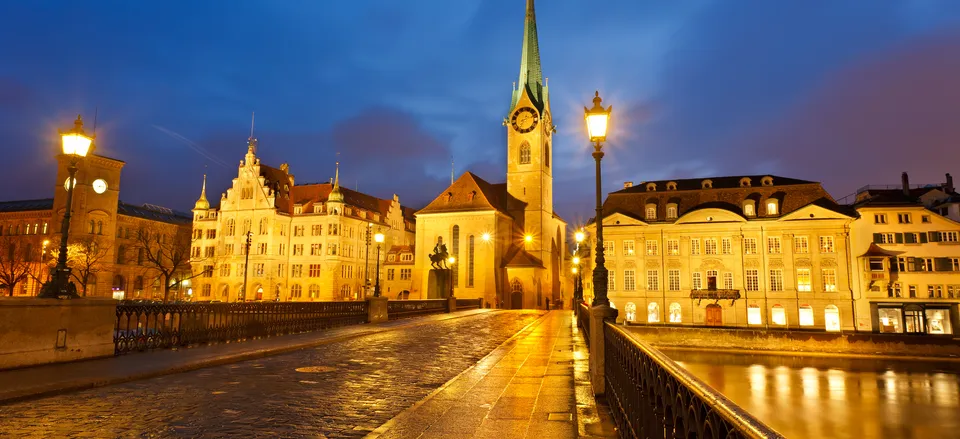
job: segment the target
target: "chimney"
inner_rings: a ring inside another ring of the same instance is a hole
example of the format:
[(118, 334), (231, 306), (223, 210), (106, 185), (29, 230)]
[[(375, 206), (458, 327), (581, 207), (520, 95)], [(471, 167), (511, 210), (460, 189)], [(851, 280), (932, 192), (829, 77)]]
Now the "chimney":
[(909, 196), (910, 194), (909, 180), (907, 172), (903, 172), (902, 175), (902, 187), (903, 193), (905, 196)]
[(628, 182), (624, 182), (624, 189), (633, 187), (633, 182), (631, 181), (626, 181)]
[(953, 182), (953, 179), (950, 173), (946, 173), (946, 182), (944, 186), (945, 191), (948, 195), (954, 193), (955, 189)]

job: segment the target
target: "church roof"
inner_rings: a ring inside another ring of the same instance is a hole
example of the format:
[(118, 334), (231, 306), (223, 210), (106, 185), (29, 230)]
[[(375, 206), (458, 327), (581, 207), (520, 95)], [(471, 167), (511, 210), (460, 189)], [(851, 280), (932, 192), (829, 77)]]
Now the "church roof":
[(23, 212), (30, 211), (53, 210), (53, 198), (47, 198), (45, 199), (23, 200), (0, 202), (0, 212)]
[(544, 88), (542, 70), (539, 50), (534, 0), (527, 0), (525, 18), (520, 70), (518, 86), (514, 91), (510, 109), (515, 108), (523, 91), (526, 90), (528, 95), (538, 110), (542, 111), (547, 92)]
[(417, 215), (433, 213), (473, 211), (498, 211), (508, 215), (507, 210), (507, 197), (506, 184), (492, 184), (470, 172), (466, 172), (435, 199), (425, 207), (416, 213)]
[(516, 268), (526, 267), (544, 268), (542, 261), (527, 252), (521, 246), (513, 246), (507, 253), (504, 258), (503, 268), (509, 267)]
[(118, 201), (117, 215), (124, 215), (148, 220), (181, 225), (191, 224), (193, 218), (190, 214), (159, 206), (148, 204), (144, 204), (139, 206)]

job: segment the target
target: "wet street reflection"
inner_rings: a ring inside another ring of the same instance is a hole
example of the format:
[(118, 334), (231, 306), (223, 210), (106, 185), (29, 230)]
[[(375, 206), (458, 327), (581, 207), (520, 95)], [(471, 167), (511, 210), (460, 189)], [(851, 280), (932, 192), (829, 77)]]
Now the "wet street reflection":
[(742, 407), (789, 438), (956, 438), (960, 431), (960, 363), (899, 361), (711, 353), (664, 349), (664, 353)]

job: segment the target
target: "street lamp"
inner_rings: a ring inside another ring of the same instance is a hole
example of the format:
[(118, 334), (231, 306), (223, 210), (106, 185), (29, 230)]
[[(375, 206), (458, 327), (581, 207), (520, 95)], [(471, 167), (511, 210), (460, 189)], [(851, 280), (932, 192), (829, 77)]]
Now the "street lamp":
[(452, 274), (456, 269), (454, 265), (456, 262), (456, 258), (453, 256), (451, 256), (446, 260), (450, 267), (449, 269), (451, 274), (449, 277), (450, 289), (450, 297), (455, 297), (454, 291), (453, 274)]
[(575, 232), (576, 248), (574, 254), (573, 262), (578, 268), (574, 282), (574, 294), (575, 304), (580, 304), (583, 300), (582, 270), (579, 270), (580, 258), (579, 256), (581, 243), (585, 240), (585, 232), (581, 229)]
[(245, 248), (244, 278), (240, 296), (238, 301), (243, 302), (245, 301), (246, 289), (248, 279), (250, 247), (251, 247), (253, 234), (251, 230), (246, 233)]
[(376, 281), (374, 289), (374, 297), (381, 297), (380, 282), (380, 254), (381, 244), (385, 242), (385, 237), (383, 233), (378, 233), (374, 234), (374, 239), (377, 245), (376, 270)]
[(45, 285), (38, 297), (47, 298), (79, 298), (74, 285), (69, 281), (70, 269), (67, 265), (67, 254), (68, 240), (73, 194), (76, 183), (77, 164), (95, 149), (93, 141), (94, 137), (86, 135), (83, 129), (82, 117), (78, 114), (73, 130), (65, 132), (61, 131), (62, 153), (69, 158), (68, 177), (66, 184), (67, 195), (64, 216), (62, 221), (60, 249), (53, 282)]
[(589, 109), (584, 107), (586, 124), (590, 141), (595, 144), (592, 155), (596, 163), (596, 219), (597, 231), (596, 235), (597, 243), (596, 263), (593, 274), (594, 282), (594, 298), (591, 306), (609, 306), (607, 292), (608, 272), (604, 264), (602, 224), (602, 195), (601, 172), (601, 160), (604, 155), (602, 147), (605, 140), (612, 107), (603, 108), (601, 99), (597, 90), (593, 99), (594, 107)]
[(371, 235), (373, 226), (373, 222), (368, 222), (368, 226), (365, 233), (365, 243), (366, 247), (365, 252), (365, 264), (364, 275), (365, 279), (364, 284), (364, 295), (366, 295), (369, 290), (370, 283), (369, 270), (369, 248), (371, 241)]

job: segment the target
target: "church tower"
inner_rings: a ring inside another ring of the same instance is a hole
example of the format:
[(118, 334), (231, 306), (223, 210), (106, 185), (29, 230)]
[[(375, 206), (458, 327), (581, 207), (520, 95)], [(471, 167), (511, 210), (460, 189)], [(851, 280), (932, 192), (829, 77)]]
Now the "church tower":
[(503, 124), (507, 127), (507, 190), (512, 200), (508, 208), (525, 238), (525, 250), (546, 262), (550, 260), (551, 244), (555, 237), (553, 214), (552, 169), (553, 161), (551, 145), (553, 129), (548, 90), (543, 78), (539, 53), (534, 0), (527, 0), (519, 78), (513, 89), (510, 111)]

